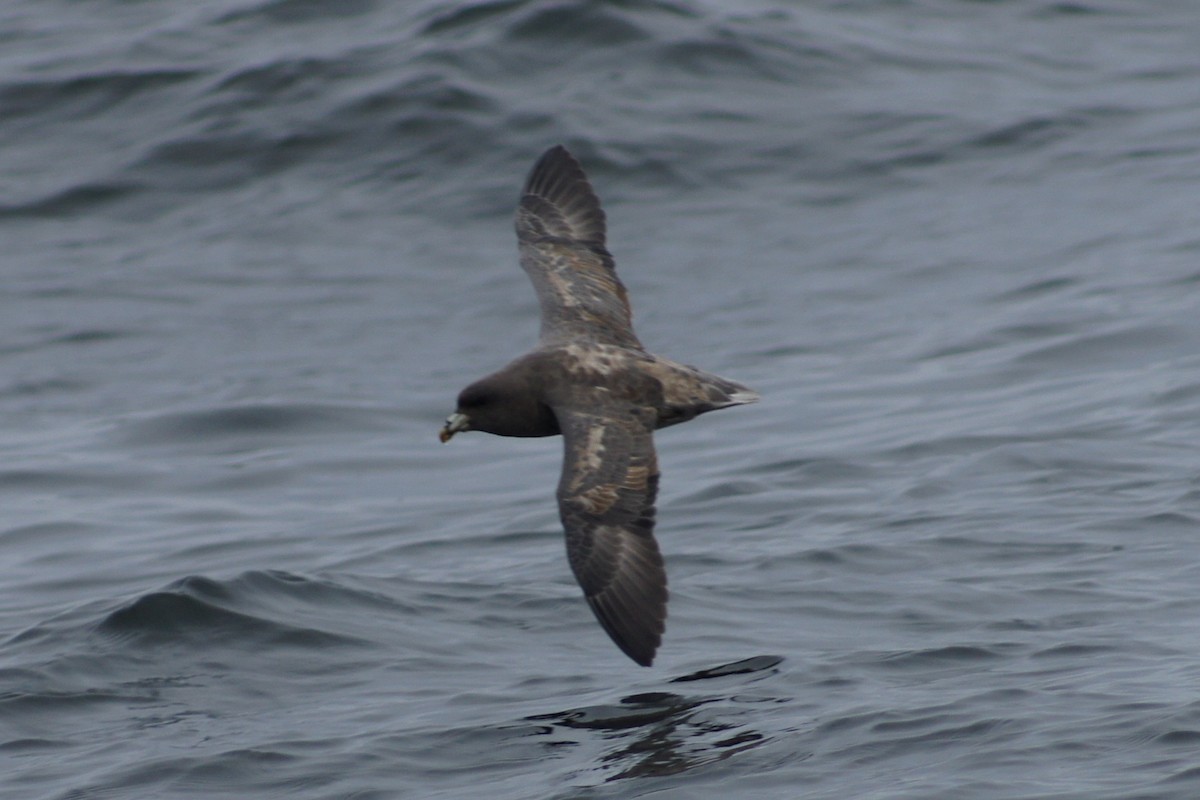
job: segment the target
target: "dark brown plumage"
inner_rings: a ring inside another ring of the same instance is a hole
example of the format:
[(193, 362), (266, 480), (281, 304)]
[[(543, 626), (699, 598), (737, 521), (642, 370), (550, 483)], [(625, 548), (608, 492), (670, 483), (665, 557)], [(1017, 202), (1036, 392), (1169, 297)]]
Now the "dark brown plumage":
[(537, 161), (525, 185), (515, 218), (521, 265), (532, 281), (542, 309), (538, 348), (463, 390), (439, 437), (445, 442), (459, 431), (478, 430), (506, 436), (564, 436), (564, 464), (557, 495), (570, 565), (597, 619), (620, 649), (640, 665), (651, 665), (665, 627), (667, 592), (663, 561), (653, 534), (659, 474), (653, 444), (653, 431), (719, 408), (754, 402), (759, 396), (742, 385), (647, 353), (633, 332), (628, 296), (606, 247), (605, 215), (578, 162), (561, 146), (550, 149)]

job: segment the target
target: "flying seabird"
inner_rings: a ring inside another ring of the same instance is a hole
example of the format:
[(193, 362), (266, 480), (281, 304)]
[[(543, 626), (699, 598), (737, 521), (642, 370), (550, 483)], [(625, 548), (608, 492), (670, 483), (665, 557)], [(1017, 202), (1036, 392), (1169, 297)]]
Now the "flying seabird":
[(652, 431), (686, 421), (706, 412), (756, 401), (759, 394), (738, 383), (647, 353), (633, 331), (629, 302), (606, 244), (606, 217), (578, 161), (561, 145), (541, 155), (525, 183), (515, 217), (521, 265), (532, 281), (542, 310), (538, 347), (464, 389), (439, 435), (444, 443), (458, 432), (474, 430), (515, 437), (564, 436), (564, 460), (557, 496), (570, 565), (599, 623), (623, 652), (643, 667), (651, 665), (664, 630), (668, 592), (662, 557), (653, 534), (659, 476)]

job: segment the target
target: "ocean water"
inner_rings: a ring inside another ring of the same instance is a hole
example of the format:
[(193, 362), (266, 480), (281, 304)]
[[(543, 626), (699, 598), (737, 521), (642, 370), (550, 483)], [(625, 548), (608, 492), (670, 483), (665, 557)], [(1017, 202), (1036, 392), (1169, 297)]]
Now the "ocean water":
[[(903, 0), (403, 3), (380, 0), (217, 0), (152, 2), (13, 0), (0, 6), (0, 790), (4, 798), (637, 798), (1181, 798), (1200, 797), (1200, 7), (1189, 0)], [(436, 433), (461, 387), (533, 345), (538, 307), (517, 262), (510, 217), (524, 173), (545, 148), (561, 141), (581, 159), (609, 213), (611, 246), (648, 348), (758, 388), (764, 401), (660, 432), (659, 534), (672, 588), (667, 634), (653, 669), (626, 660), (594, 622), (566, 565), (554, 497), (562, 444), (465, 435), (442, 447)]]

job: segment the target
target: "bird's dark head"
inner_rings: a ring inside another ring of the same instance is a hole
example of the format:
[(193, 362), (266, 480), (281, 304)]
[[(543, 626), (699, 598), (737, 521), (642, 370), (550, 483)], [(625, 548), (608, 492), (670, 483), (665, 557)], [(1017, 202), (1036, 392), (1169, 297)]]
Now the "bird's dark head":
[(439, 435), (441, 442), (448, 442), (458, 431), (477, 430), (504, 436), (531, 437), (559, 434), (557, 422), (551, 410), (540, 402), (532, 387), (517, 376), (500, 372), (469, 385), (459, 395), (455, 412), (447, 420)]

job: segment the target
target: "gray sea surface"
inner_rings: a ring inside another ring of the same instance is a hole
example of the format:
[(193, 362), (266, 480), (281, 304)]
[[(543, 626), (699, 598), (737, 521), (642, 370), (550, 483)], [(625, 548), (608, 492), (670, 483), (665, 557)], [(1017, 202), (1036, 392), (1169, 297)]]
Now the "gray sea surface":
[[(804, 3), (697, 0), (444, 3), (374, 0), (11, 0), (0, 5), (0, 797), (36, 800), (107, 798), (513, 798), (1155, 799), (1200, 797), (1200, 8), (1193, 0), (816, 0)], [(524, 174), (542, 150), (561, 141), (581, 159), (609, 213), (609, 240), (648, 348), (753, 386), (764, 400), (659, 432), (658, 536), (670, 573), (670, 620), (655, 667), (640, 669), (614, 648), (589, 612), (567, 567), (554, 498), (562, 443), (467, 434), (442, 447), (436, 435), (460, 388), (534, 344), (538, 305), (517, 263), (511, 217)]]

